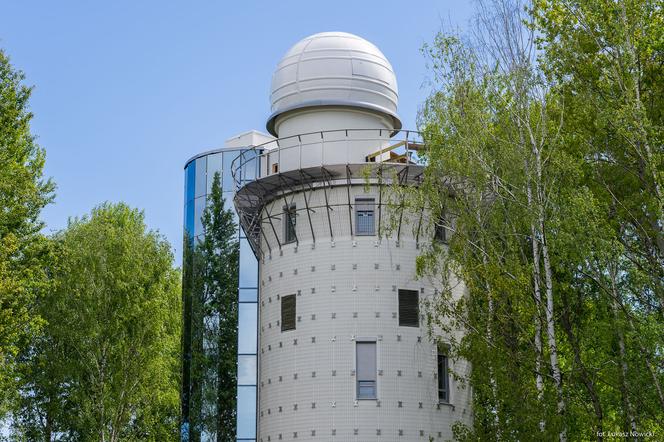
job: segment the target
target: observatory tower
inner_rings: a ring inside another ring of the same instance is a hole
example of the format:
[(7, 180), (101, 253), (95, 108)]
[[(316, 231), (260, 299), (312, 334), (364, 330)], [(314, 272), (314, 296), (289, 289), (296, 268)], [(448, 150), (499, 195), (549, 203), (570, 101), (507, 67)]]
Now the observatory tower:
[(421, 311), (423, 301), (436, 293), (433, 284), (415, 277), (415, 261), (421, 249), (435, 237), (426, 213), (410, 213), (401, 207), (393, 185), (418, 186), (424, 169), (416, 153), (424, 147), (417, 132), (403, 130), (397, 113), (398, 95), (396, 76), (390, 63), (376, 46), (357, 36), (339, 32), (326, 32), (307, 37), (293, 46), (280, 61), (273, 75), (271, 94), (272, 113), (266, 128), (276, 139), (242, 152), (231, 168), (238, 189), (234, 200), (244, 230), (259, 263), (257, 440), (264, 442), (284, 440), (390, 441), (446, 440), (452, 438), (450, 426), (454, 421), (471, 422), (469, 392), (454, 381), (451, 371), (464, 375), (468, 369), (464, 362), (448, 360), (444, 345), (429, 338)]

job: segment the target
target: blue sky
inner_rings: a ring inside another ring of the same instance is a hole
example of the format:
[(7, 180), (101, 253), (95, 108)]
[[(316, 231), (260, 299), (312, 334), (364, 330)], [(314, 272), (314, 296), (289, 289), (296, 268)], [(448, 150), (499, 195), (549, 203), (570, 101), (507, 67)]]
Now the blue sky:
[(343, 31), (356, 34), (376, 44), (390, 60), (396, 72), (399, 86), (399, 113), (406, 128), (415, 128), (416, 111), (428, 93), (426, 63), (419, 50), (424, 42), (430, 42), (442, 25), (465, 28), (473, 8), (470, 1), (249, 1), (90, 1), (5, 1), (0, 19), (0, 46), (6, 51), (15, 67), (26, 72), (27, 83), (35, 86), (30, 106), (35, 115), (32, 127), (47, 155), (46, 172), (58, 185), (56, 201), (42, 212), (49, 232), (66, 227), (68, 217), (83, 215), (101, 201), (124, 201), (145, 211), (148, 226), (163, 233), (175, 248), (176, 262), (180, 263), (183, 201), (183, 164), (188, 158), (199, 152), (221, 146), (226, 138), (250, 129), (263, 130), (269, 110), (269, 87), (273, 69), (289, 47), (307, 35), (325, 31)]

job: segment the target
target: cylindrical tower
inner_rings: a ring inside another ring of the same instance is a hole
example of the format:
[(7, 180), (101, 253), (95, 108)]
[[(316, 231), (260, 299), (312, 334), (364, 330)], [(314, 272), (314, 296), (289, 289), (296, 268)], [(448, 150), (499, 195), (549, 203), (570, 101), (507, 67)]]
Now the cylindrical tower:
[[(445, 440), (451, 438), (450, 426), (454, 421), (471, 422), (469, 392), (453, 380), (452, 371), (464, 375), (468, 369), (463, 361), (448, 361), (445, 346), (429, 339), (421, 312), (421, 303), (436, 292), (433, 284), (415, 277), (415, 261), (421, 246), (435, 238), (425, 213), (406, 213), (389, 184), (419, 185), (424, 167), (417, 162), (417, 150), (423, 147), (416, 132), (404, 131), (396, 113), (398, 97), (396, 77), (390, 63), (378, 48), (358, 36), (332, 31), (307, 37), (288, 50), (274, 73), (271, 92), (272, 112), (266, 127), (277, 139), (239, 157), (234, 164), (235, 178), (240, 187), (235, 199), (240, 219), (259, 261), (259, 352), (258, 437), (259, 441), (302, 440), (377, 441)], [(255, 181), (243, 183), (244, 168), (257, 169), (261, 172)], [(436, 232), (442, 241), (445, 232)]]

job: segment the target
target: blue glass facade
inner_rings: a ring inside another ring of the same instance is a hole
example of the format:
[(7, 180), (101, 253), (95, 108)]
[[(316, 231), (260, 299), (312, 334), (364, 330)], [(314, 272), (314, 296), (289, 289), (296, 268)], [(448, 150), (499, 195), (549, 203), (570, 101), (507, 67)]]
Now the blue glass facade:
[[(214, 381), (208, 381), (206, 372), (196, 369), (196, 357), (214, 358), (214, 354), (207, 351), (213, 339), (209, 335), (209, 330), (215, 331), (215, 318), (208, 315), (202, 319), (196, 308), (197, 279), (196, 260), (186, 256), (188, 247), (186, 245), (183, 261), (183, 295), (184, 313), (183, 336), (183, 367), (181, 440), (186, 441), (216, 441), (215, 422), (216, 404), (213, 399), (206, 401), (206, 385)], [(237, 441), (255, 441), (256, 436), (257, 358), (257, 288), (258, 264), (242, 230), (238, 225), (238, 238), (240, 251), (237, 290), (239, 303), (238, 311), (237, 400)], [(205, 236), (201, 219), (212, 185), (214, 174), (220, 172), (225, 206), (232, 208), (235, 185), (231, 173), (231, 163), (244, 150), (240, 149), (221, 149), (197, 156), (186, 164), (184, 172), (185, 181), (184, 222), (185, 244), (194, 244)], [(244, 182), (255, 179), (255, 171), (250, 170), (240, 179)], [(209, 329), (197, 339), (196, 327), (200, 327)]]

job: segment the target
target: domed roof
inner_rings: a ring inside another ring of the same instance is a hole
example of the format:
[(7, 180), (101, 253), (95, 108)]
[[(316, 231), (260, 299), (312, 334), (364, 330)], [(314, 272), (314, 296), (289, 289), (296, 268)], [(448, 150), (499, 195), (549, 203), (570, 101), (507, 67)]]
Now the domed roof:
[(401, 129), (401, 123), (397, 114), (398, 92), (396, 76), (390, 63), (384, 55), (376, 46), (364, 39), (352, 34), (341, 32), (325, 32), (312, 35), (298, 42), (286, 53), (278, 64), (272, 78), (271, 93), (271, 105), (272, 113), (267, 124), (268, 131), (275, 135), (274, 123), (277, 116), (288, 111), (307, 107), (324, 106), (350, 106), (374, 110), (392, 117), (395, 129)]

